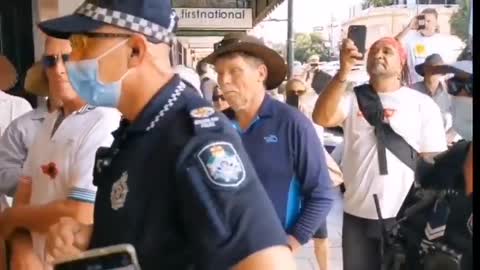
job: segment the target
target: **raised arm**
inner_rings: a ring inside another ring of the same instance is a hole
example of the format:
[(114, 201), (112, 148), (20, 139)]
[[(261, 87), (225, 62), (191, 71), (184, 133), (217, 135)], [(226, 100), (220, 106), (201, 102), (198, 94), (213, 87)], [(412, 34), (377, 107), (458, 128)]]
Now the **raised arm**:
[(418, 28), (417, 17), (415, 16), (406, 27), (395, 36), (396, 39), (402, 42), (406, 36), (410, 31), (411, 30), (417, 30)]
[(342, 109), (341, 102), (345, 94), (348, 85), (347, 81), (349, 73), (357, 61), (356, 58), (361, 57), (361, 55), (352, 40), (346, 38), (343, 42), (340, 54), (340, 69), (328, 84), (317, 100), (312, 116), (313, 121), (317, 124), (324, 127), (333, 127), (338, 126), (342, 123), (346, 116)]

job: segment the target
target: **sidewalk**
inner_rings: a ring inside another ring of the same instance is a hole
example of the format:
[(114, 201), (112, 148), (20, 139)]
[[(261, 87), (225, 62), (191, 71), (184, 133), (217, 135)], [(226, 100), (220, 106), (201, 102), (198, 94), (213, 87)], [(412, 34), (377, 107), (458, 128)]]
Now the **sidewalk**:
[[(331, 248), (330, 251), (330, 270), (343, 270), (342, 253), (342, 248), (341, 239), (343, 219), (343, 206), (341, 198), (337, 199), (334, 204), (334, 205), (330, 212), (327, 222), (328, 234)], [(311, 241), (306, 245), (305, 245), (296, 257), (298, 270), (319, 270), (314, 254), (313, 242)]]

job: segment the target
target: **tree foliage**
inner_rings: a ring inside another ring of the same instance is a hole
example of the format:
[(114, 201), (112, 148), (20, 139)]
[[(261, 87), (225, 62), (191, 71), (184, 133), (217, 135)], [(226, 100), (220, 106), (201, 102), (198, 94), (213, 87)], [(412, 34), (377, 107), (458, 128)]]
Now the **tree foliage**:
[(363, 8), (374, 7), (379, 7), (391, 5), (393, 4), (393, 0), (364, 0), (362, 4)]
[(319, 55), (321, 60), (324, 61), (328, 59), (328, 50), (325, 45), (320, 35), (313, 33), (296, 33), (295, 36), (295, 46), (294, 55), (295, 59), (302, 62), (306, 62), (310, 56), (315, 55), (315, 54)]
[(457, 12), (453, 14), (451, 18), (450, 19), (451, 33), (458, 36), (461, 39), (466, 42), (468, 40), (469, 20), (470, 13), (469, 0), (464, 0), (460, 2), (460, 6)]

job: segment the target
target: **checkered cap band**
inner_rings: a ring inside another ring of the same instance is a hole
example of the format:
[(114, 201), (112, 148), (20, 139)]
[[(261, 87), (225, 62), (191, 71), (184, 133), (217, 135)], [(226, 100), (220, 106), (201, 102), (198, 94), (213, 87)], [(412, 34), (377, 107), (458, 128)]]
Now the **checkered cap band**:
[(74, 13), (86, 16), (94, 20), (117, 26), (141, 33), (150, 38), (156, 41), (166, 43), (172, 45), (175, 41), (175, 36), (173, 32), (175, 28), (177, 20), (177, 16), (173, 10), (170, 17), (170, 24), (168, 28), (162, 26), (145, 19), (122, 12), (108, 9), (97, 6), (91, 3), (83, 3)]

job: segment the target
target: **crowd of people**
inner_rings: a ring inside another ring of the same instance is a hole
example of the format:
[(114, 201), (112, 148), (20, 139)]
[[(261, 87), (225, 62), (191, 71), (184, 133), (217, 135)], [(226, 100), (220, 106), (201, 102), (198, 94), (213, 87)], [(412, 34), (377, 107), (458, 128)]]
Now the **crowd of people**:
[[(177, 21), (169, 0), (156, 0), (107, 1), (85, 2), (71, 15), (42, 22), (37, 25), (46, 35), (43, 57), (28, 70), (24, 84), (26, 91), (47, 101), (33, 110), (27, 101), (0, 91), (0, 238), (6, 241), (0, 247), (0, 256), (12, 270), (47, 270), (57, 261), (75, 257), (85, 250), (126, 243), (134, 246), (142, 269), (237, 269), (295, 269), (294, 255), (311, 239), (320, 270), (330, 270), (327, 224), (329, 213), (335, 201), (343, 201), (342, 251), (344, 270), (385, 269), (389, 245), (385, 244), (386, 228), (397, 227), (401, 216), (415, 217), (418, 213), (409, 212), (419, 190), (455, 192), (455, 197), (435, 197), (435, 207), (423, 208), (419, 242), (408, 246), (406, 269), (472, 269), (473, 216), (472, 211), (472, 60), (454, 61), (449, 59), (453, 49), (440, 46), (436, 10), (424, 9), (426, 27), (419, 31), (416, 18), (397, 36), (378, 39), (363, 56), (352, 40), (345, 39), (340, 49), (340, 68), (333, 77), (320, 69), (318, 55), (310, 58), (305, 68), (296, 68), (287, 80), (287, 65), (282, 57), (256, 37), (238, 33), (228, 34), (214, 46), (214, 51), (194, 68), (170, 64), (170, 48), (174, 40)], [(17, 81), (12, 64), (5, 58), (0, 58), (0, 89), (8, 90)], [(343, 131), (343, 143), (332, 150), (324, 147), (324, 131), (333, 128)], [(360, 60), (365, 59), (369, 80), (361, 83), (351, 81), (352, 70)], [(439, 268), (438, 247), (449, 247), (441, 253), (461, 268)], [(421, 161), (429, 168), (419, 173)]]

